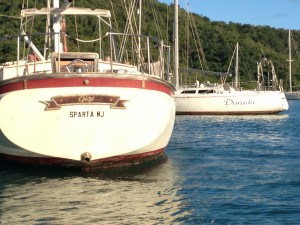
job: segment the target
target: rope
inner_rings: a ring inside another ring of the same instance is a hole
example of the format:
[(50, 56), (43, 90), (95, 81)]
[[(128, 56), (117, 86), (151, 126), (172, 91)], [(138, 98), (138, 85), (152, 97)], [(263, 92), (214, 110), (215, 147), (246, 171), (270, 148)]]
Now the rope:
[[(123, 6), (125, 10), (127, 18), (124, 33), (130, 33), (134, 34), (138, 33), (138, 28), (136, 19), (134, 15), (135, 11), (136, 13), (137, 1), (135, 0), (130, 2), (130, 4), (127, 8), (126, 0), (123, 0)], [(119, 60), (123, 60), (121, 58), (124, 54), (125, 49), (125, 45), (129, 37), (127, 36), (123, 36), (121, 44), (119, 51), (119, 55), (118, 56)], [(138, 46), (138, 42), (136, 38), (133, 38), (132, 41), (132, 46)], [(129, 10), (130, 9), (132, 10)]]
[(231, 65), (235, 56), (235, 54), (237, 50), (237, 46), (235, 46), (231, 59), (227, 70), (227, 72), (228, 74), (231, 67)]
[(253, 27), (257, 40), (262, 53), (263, 57), (266, 58), (265, 54), (260, 43), (257, 33), (255, 29), (255, 27)]
[(119, 32), (119, 28), (115, 13), (114, 8), (112, 1), (113, 0), (110, 0), (111, 9), (114, 20), (115, 26), (113, 27), (116, 27), (117, 32)]
[(152, 11), (154, 19), (155, 24), (158, 34), (159, 39), (164, 39), (161, 37), (163, 37), (159, 24), (158, 17), (156, 11), (157, 13), (157, 9), (155, 8), (155, 4), (157, 5), (157, 3), (156, 1), (154, 5), (154, 3), (153, 0), (151, 0), (150, 3), (150, 4)]
[(67, 37), (74, 40), (79, 41), (77, 42), (90, 43), (95, 42), (101, 40), (105, 37), (108, 36), (107, 34), (102, 37), (100, 37), (96, 39), (89, 40), (85, 40), (77, 38), (72, 37), (69, 35), (65, 33), (64, 33), (66, 36)]
[(194, 41), (196, 48), (197, 53), (199, 60), (200, 65), (203, 71), (203, 67), (207, 70), (208, 68), (205, 55), (203, 49), (201, 42), (200, 36), (198, 31), (197, 28), (194, 17), (191, 14), (190, 5), (189, 7), (189, 2), (186, 0), (185, 0), (186, 10), (187, 8), (187, 13), (191, 28), (192, 33), (194, 40)]
[(243, 54), (241, 46), (239, 47), (240, 55), (239, 53), (242, 63), (240, 63), (244, 65), (246, 70), (249, 77), (250, 78), (252, 78), (252, 74), (251, 76), (250, 71), (246, 63), (246, 61), (245, 61), (243, 56), (245, 55)]
[(5, 17), (10, 18), (21, 19), (21, 17), (13, 16), (4, 15), (0, 14), (0, 17)]
[(300, 61), (299, 58), (298, 46), (296, 45), (297, 43), (294, 38), (292, 33), (291, 31), (291, 36), (292, 42), (294, 45), (293, 46), (297, 56), (298, 61)]
[[(78, 39), (79, 36), (78, 33), (78, 28), (77, 19), (76, 15), (74, 15), (75, 23), (75, 33)], [(77, 44), (78, 51), (80, 51), (80, 46), (78, 41)], [(72, 3), (73, 3), (73, 7), (75, 7), (75, 0), (73, 0)]]

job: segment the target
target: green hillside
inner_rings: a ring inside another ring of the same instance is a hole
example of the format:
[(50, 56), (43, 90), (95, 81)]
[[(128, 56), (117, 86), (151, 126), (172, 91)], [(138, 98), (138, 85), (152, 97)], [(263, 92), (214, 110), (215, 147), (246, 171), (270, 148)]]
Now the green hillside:
[[(257, 61), (264, 57), (271, 59), (275, 66), (277, 74), (280, 79), (284, 79), (286, 89), (288, 82), (288, 30), (280, 29), (276, 29), (266, 26), (254, 26), (247, 24), (228, 23), (210, 21), (207, 17), (203, 17), (195, 14), (188, 14), (184, 9), (180, 8), (179, 13), (179, 27), (180, 67), (185, 67), (223, 72), (227, 71), (236, 43), (239, 42), (240, 50), (240, 72), (242, 80), (256, 80), (256, 65)], [(160, 37), (164, 40), (164, 43), (172, 46), (173, 40), (173, 5), (167, 5), (156, 0), (143, 1), (142, 33)], [(116, 31), (123, 32), (127, 17), (125, 12), (133, 1), (127, 0), (74, 0), (73, 4), (78, 7), (101, 8), (112, 10), (112, 20)], [(21, 8), (25, 5), (21, 0), (12, 1), (0, 0), (0, 37), (4, 37), (19, 34), (20, 21), (19, 17)], [(300, 39), (300, 31), (292, 30), (293, 38), (293, 74), (296, 81), (295, 85), (300, 86), (300, 61), (297, 55), (297, 50)], [(0, 63), (15, 59), (15, 43), (5, 44), (5, 46), (1, 40), (0, 45)], [(95, 36), (95, 25), (88, 21), (81, 21), (76, 29), (88, 39)], [(46, 0), (36, 0), (31, 2), (29, 7), (41, 8), (46, 6)], [(75, 31), (75, 27), (69, 26), (67, 32), (71, 33)], [(200, 53), (197, 50), (197, 46), (201, 46)], [(40, 26), (39, 21), (35, 21)], [(72, 47), (76, 47), (75, 42)]]

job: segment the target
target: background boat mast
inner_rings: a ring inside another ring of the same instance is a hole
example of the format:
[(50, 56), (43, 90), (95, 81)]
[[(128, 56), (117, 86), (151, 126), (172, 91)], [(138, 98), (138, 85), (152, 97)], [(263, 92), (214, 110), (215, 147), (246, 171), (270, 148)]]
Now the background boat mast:
[(291, 56), (291, 31), (289, 30), (288, 42), (289, 46), (289, 61), (288, 59), (289, 65), (289, 78), (290, 92), (292, 92), (292, 74), (291, 70), (292, 64), (291, 66), (292, 61)]
[(174, 0), (174, 67), (175, 83), (176, 89), (179, 89), (179, 75), (178, 73), (179, 61), (178, 42), (178, 0)]
[(239, 88), (239, 44), (237, 41), (236, 48), (236, 59), (235, 74), (235, 88)]

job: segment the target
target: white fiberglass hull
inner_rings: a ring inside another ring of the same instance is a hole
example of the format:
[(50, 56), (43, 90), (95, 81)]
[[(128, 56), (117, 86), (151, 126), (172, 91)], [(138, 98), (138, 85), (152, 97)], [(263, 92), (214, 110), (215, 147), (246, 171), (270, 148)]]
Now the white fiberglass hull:
[[(110, 87), (63, 87), (59, 88), (43, 88), (14, 91), (3, 95), (0, 102), (0, 126), (1, 130), (0, 137), (0, 154), (20, 158), (24, 157), (28, 159), (60, 159), (81, 162), (82, 154), (86, 152), (91, 155), (90, 162), (112, 157), (131, 155), (140, 155), (163, 150), (167, 145), (172, 133), (175, 117), (175, 106), (173, 97), (160, 91), (134, 88)], [(99, 98), (96, 102), (93, 98)], [(106, 100), (112, 96), (111, 100)]]
[(285, 92), (286, 99), (289, 100), (300, 100), (300, 92)]
[(175, 93), (176, 114), (180, 115), (199, 114), (215, 115), (236, 114), (274, 114), (288, 109), (288, 105), (287, 101), (283, 92), (277, 91), (230, 91), (232, 92), (226, 91), (222, 93), (196, 94), (181, 94)]
[[(156, 38), (143, 35), (109, 32), (103, 36), (102, 32), (113, 31), (110, 11), (105, 9), (93, 9), (71, 6), (71, 1), (66, 1), (60, 8), (59, 1), (55, 0), (52, 4), (47, 4), (47, 8), (26, 8), (21, 11), (21, 20), (25, 21), (20, 27), (20, 36), (3, 38), (11, 43), (11, 39), (16, 39), (17, 49), (8, 54), (17, 56), (15, 61), (3, 63), (0, 67), (0, 161), (19, 163), (51, 165), (61, 166), (109, 168), (135, 165), (150, 161), (162, 155), (170, 139), (175, 121), (174, 87), (169, 81), (169, 71), (165, 70), (168, 55), (166, 46)], [(84, 28), (76, 30), (76, 35), (72, 29), (73, 16), (78, 16), (83, 21), (88, 21), (91, 26), (101, 23), (94, 31), (100, 35), (91, 40), (74, 39), (74, 43), (69, 45), (66, 34), (80, 36), (85, 34)], [(40, 22), (44, 21), (46, 30), (32, 24), (27, 24), (34, 19)], [(142, 53), (131, 49), (138, 49), (135, 38), (139, 38), (139, 43), (143, 47), (143, 59), (139, 58)], [(78, 51), (77, 45), (86, 51)], [(49, 29), (49, 20), (54, 22)], [(33, 35), (29, 30), (35, 30)]]

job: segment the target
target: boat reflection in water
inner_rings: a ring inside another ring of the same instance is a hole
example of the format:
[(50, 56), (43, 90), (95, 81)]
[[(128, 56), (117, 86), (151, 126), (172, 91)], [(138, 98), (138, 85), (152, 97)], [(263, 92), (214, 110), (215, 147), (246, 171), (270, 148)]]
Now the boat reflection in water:
[(44, 170), (42, 173), (33, 170), (27, 171), (19, 168), (8, 173), (4, 168), (0, 170), (1, 181), (0, 182), (0, 221), (4, 224), (38, 223), (45, 224), (94, 224), (98, 223), (107, 224), (160, 224), (158, 223), (169, 224), (179, 222), (184, 215), (180, 210), (182, 203), (178, 191), (181, 189), (175, 185), (178, 184), (178, 174), (175, 170), (175, 166), (169, 161), (165, 162), (150, 168), (150, 170), (141, 172), (113, 175), (86, 174), (77, 176), (78, 175), (64, 173), (54, 176), (53, 170), (47, 174)]

